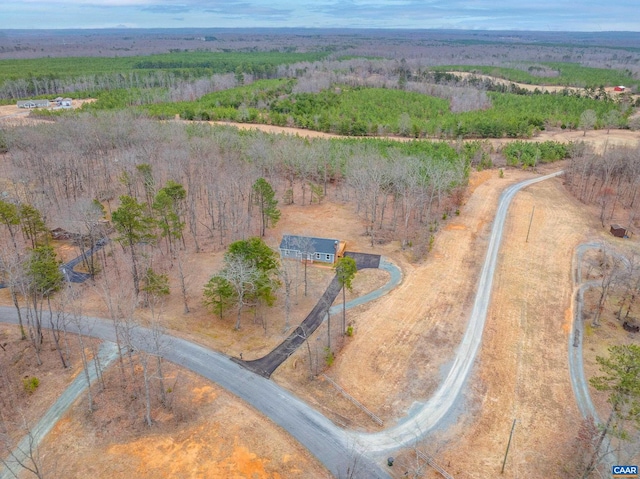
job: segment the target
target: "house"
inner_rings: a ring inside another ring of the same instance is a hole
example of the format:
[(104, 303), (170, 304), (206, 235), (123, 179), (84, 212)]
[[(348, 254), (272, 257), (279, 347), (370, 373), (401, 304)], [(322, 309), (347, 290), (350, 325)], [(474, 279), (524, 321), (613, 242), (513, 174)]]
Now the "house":
[(295, 259), (332, 264), (339, 258), (343, 256), (347, 244), (336, 239), (321, 238), (291, 235), (284, 235), (279, 247), (281, 258)]
[(623, 238), (627, 237), (627, 229), (617, 224), (611, 224), (610, 233), (614, 236), (619, 238)]
[(49, 106), (49, 100), (25, 100), (23, 101), (18, 101), (17, 103), (17, 107), (20, 108), (25, 108), (29, 109), (34, 108), (48, 108)]
[(614, 87), (614, 91), (617, 92), (624, 92), (626, 89), (626, 87), (621, 85), (619, 86)]

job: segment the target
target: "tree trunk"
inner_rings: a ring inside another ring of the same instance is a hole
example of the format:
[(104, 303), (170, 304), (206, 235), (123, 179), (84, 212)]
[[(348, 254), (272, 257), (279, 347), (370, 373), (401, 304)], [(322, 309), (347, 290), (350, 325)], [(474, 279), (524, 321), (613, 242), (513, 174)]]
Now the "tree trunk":
[[(148, 368), (148, 358), (145, 353), (141, 353), (141, 360), (143, 368), (143, 374), (145, 394), (145, 421), (148, 427), (152, 425), (151, 410), (150, 380)], [(146, 356), (143, 359), (142, 356)]]
[(343, 285), (342, 291), (343, 289), (343, 308), (342, 329), (342, 335), (344, 336), (346, 332), (346, 290), (344, 286)]
[(18, 300), (15, 290), (11, 286), (10, 290), (13, 303), (16, 308), (19, 322), (19, 326), (21, 335), (21, 340), (26, 340), (27, 338), (23, 322), (21, 311)]
[(181, 254), (178, 258), (178, 267), (180, 282), (182, 296), (183, 300), (184, 308), (183, 310), (185, 314), (188, 314), (190, 311), (188, 304), (187, 294), (187, 290), (185, 281), (185, 277), (182, 263), (182, 259)]
[(52, 311), (51, 306), (50, 298), (47, 297), (48, 306), (49, 310), (49, 320), (51, 328), (51, 332), (54, 339), (54, 342), (62, 364), (63, 369), (66, 369), (68, 366), (64, 357), (64, 355), (59, 341), (60, 331), (56, 324), (54, 324)]

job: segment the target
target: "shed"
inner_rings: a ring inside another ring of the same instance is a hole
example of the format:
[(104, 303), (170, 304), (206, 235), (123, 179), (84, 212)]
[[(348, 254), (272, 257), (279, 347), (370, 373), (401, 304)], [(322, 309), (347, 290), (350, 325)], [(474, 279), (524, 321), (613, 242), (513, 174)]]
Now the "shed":
[(623, 227), (618, 224), (611, 224), (610, 233), (614, 236), (616, 237), (623, 238), (627, 237), (627, 229)]
[(279, 247), (281, 258), (286, 258), (304, 260), (313, 262), (314, 261), (325, 263), (332, 264), (339, 258), (343, 256), (347, 244), (336, 239), (288, 235), (284, 235)]

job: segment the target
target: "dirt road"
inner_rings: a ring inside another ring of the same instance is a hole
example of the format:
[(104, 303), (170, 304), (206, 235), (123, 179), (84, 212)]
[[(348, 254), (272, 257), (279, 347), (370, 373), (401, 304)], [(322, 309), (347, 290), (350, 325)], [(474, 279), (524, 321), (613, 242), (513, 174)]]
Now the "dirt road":
[[(506, 144), (516, 141), (531, 141), (535, 142), (554, 141), (563, 143), (582, 142), (592, 146), (597, 152), (601, 152), (608, 146), (627, 146), (636, 147), (640, 145), (640, 131), (620, 130), (611, 129), (609, 133), (602, 130), (596, 130), (590, 131), (585, 135), (583, 131), (572, 131), (557, 129), (559, 130), (546, 130), (538, 133), (535, 137), (528, 139), (513, 139), (509, 138), (483, 139), (493, 145), (496, 149)], [(326, 139), (345, 138), (344, 136), (299, 128), (287, 127), (282, 127), (271, 125), (240, 123), (224, 121), (208, 122), (214, 124), (235, 127), (242, 130), (255, 130), (273, 134), (281, 134), (311, 138), (322, 138)], [(446, 140), (424, 139), (417, 140), (412, 138), (388, 136), (390, 137), (365, 137), (403, 142), (414, 141), (444, 141)]]

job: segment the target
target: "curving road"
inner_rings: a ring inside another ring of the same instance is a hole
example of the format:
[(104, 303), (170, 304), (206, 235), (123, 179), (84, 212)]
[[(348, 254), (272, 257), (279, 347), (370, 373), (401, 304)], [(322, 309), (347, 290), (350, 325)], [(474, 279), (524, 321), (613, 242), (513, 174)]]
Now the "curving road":
[[(66, 263), (59, 266), (59, 270), (63, 275), (65, 281), (75, 283), (83, 283), (92, 276), (87, 273), (83, 273), (74, 271), (75, 267), (82, 262), (84, 258), (88, 258), (103, 248), (108, 243), (108, 239), (100, 239), (94, 247), (82, 252), (80, 255)], [(5, 283), (0, 283), (0, 289), (6, 288)]]
[(591, 281), (583, 282), (582, 271), (582, 258), (585, 251), (589, 249), (599, 249), (603, 245), (596, 243), (586, 243), (577, 247), (574, 257), (574, 286), (577, 286), (573, 296), (574, 307), (573, 322), (569, 337), (569, 369), (572, 386), (578, 407), (583, 418), (592, 417), (597, 424), (601, 422), (591, 399), (583, 367), (583, 352), (584, 324), (582, 311), (584, 292), (593, 287), (597, 286), (598, 281)]
[[(434, 395), (420, 407), (412, 409), (410, 415), (391, 428), (377, 433), (350, 432), (339, 428), (324, 416), (278, 385), (241, 367), (226, 356), (185, 340), (168, 336), (162, 355), (165, 359), (187, 368), (215, 382), (241, 398), (286, 430), (322, 462), (337, 477), (343, 476), (357, 464), (356, 477), (378, 478), (389, 477), (381, 462), (384, 455), (390, 451), (411, 445), (429, 432), (449, 413), (459, 397), (472, 369), (480, 345), (491, 293), (494, 273), (508, 208), (512, 199), (519, 190), (533, 184), (560, 175), (562, 171), (553, 174), (511, 185), (501, 195), (492, 229), (487, 253), (478, 283), (475, 301), (465, 334), (458, 348), (450, 371)], [(91, 330), (93, 336), (110, 341), (115, 340), (112, 324), (105, 319), (87, 318), (85, 328)], [(134, 347), (153, 352), (151, 333), (143, 328), (137, 328), (133, 339)], [(15, 309), (0, 306), (0, 321), (18, 323)]]
[[(275, 383), (249, 371), (231, 360), (225, 355), (210, 350), (191, 342), (167, 335), (161, 355), (165, 359), (190, 370), (218, 384), (250, 404), (288, 432), (313, 454), (336, 476), (344, 476), (349, 468), (353, 466), (354, 441), (350, 434), (334, 425), (330, 420)], [(98, 318), (87, 317), (83, 328), (83, 332), (90, 331), (92, 336), (109, 341), (115, 341), (114, 329), (110, 321)], [(365, 457), (358, 457), (359, 470), (362, 477), (379, 478), (388, 478), (387, 473), (372, 460)], [(144, 328), (137, 328), (132, 337), (133, 348), (154, 352), (153, 340), (150, 332)], [(15, 309), (0, 306), (0, 316), (3, 322), (17, 323), (17, 315)], [(69, 331), (74, 332), (75, 326), (71, 325)]]

